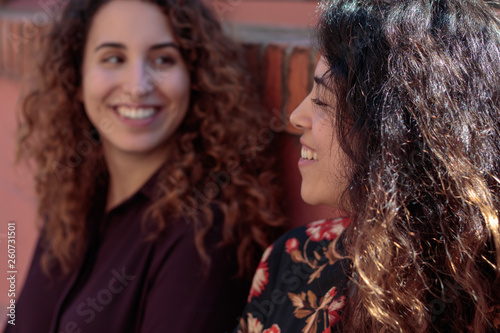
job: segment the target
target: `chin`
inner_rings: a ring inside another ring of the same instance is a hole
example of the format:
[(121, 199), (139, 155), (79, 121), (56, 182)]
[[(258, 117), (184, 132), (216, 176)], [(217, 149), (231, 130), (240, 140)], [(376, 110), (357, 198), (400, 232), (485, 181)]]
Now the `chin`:
[(321, 197), (317, 191), (306, 191), (303, 189), (301, 189), (301, 196), (304, 202), (308, 204), (316, 206), (319, 205), (326, 206), (330, 207), (334, 209), (340, 209), (340, 206), (337, 201), (333, 201), (331, 197), (324, 198), (326, 197)]
[(307, 192), (303, 190), (301, 192), (301, 196), (304, 202), (311, 205), (319, 205), (324, 204), (321, 199), (317, 197), (316, 193)]

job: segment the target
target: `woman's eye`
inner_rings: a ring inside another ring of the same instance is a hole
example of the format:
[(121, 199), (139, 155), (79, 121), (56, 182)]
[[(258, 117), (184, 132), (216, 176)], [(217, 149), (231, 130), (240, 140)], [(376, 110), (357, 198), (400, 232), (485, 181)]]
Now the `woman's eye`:
[(323, 107), (328, 105), (317, 98), (311, 98), (312, 102), (317, 105)]
[(105, 57), (102, 61), (103, 63), (114, 64), (122, 63), (123, 61), (123, 59), (121, 57), (117, 56), (108, 56), (110, 57)]
[(156, 68), (157, 68), (169, 65), (176, 63), (175, 62), (173, 58), (169, 56), (162, 56), (155, 58), (153, 63)]

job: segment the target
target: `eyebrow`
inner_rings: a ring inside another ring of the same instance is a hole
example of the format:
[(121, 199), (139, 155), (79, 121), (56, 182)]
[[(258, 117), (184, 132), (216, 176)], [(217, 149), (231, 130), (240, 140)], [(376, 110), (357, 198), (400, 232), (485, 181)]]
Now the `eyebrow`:
[(323, 77), (314, 76), (314, 81), (317, 85), (321, 85), (325, 87), (327, 87), (326, 83)]
[[(124, 44), (120, 43), (108, 42), (106, 42), (99, 45), (95, 48), (94, 52), (96, 52), (100, 49), (108, 47), (112, 48), (125, 49), (127, 48)], [(164, 48), (168, 47), (172, 47), (178, 49), (178, 46), (173, 42), (168, 42), (164, 43), (156, 44), (150, 47), (150, 50), (155, 50)]]

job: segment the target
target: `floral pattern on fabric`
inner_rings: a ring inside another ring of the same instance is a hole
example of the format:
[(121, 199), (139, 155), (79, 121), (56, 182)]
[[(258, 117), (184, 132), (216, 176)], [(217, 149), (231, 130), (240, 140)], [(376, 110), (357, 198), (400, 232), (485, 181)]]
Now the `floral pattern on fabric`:
[(300, 319), (306, 318), (306, 325), (301, 331), (305, 333), (311, 332), (313, 333), (317, 332), (321, 322), (322, 332), (329, 330), (340, 318), (340, 317), (337, 311), (343, 307), (345, 302), (345, 296), (342, 296), (334, 301), (333, 300), (336, 294), (336, 287), (332, 287), (332, 290), (330, 291), (318, 301), (316, 295), (309, 290), (306, 295), (303, 291), (300, 295), (289, 293), (289, 297), (295, 307), (294, 316)]
[(345, 292), (348, 280), (345, 273), (347, 260), (342, 258), (337, 251), (337, 242), (340, 236), (351, 221), (347, 218), (338, 218), (314, 222), (307, 225), (293, 230), (283, 236), (265, 251), (255, 274), (245, 310), (239, 324), (233, 333), (276, 333), (280, 332), (321, 333), (331, 333), (332, 329), (341, 319), (341, 311), (345, 304), (346, 299)]
[(350, 220), (346, 218), (339, 218), (339, 219), (319, 221), (310, 223), (306, 231), (312, 241), (318, 242), (324, 239), (331, 240), (336, 239), (340, 235), (350, 222)]
[(255, 318), (250, 314), (247, 321), (242, 323), (244, 330), (244, 332), (253, 333), (281, 333), (281, 330), (277, 324), (273, 324), (269, 329), (263, 330), (263, 326), (259, 321), (257, 318)]
[(268, 275), (269, 277), (268, 269), (268, 265), (267, 260), (272, 250), (273, 244), (265, 250), (261, 259), (254, 275), (251, 288), (248, 297), (247, 301), (250, 302), (253, 297), (261, 295), (261, 294), (268, 282)]

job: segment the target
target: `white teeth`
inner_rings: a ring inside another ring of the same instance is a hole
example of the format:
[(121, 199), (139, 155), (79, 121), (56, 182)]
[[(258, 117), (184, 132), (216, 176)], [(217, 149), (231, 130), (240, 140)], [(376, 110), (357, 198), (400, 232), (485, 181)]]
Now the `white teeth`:
[(117, 107), (117, 112), (121, 115), (119, 116), (125, 117), (131, 119), (144, 119), (148, 118), (152, 116), (156, 113), (156, 111), (154, 107), (144, 108), (133, 108), (126, 106), (121, 106)]
[(313, 152), (305, 148), (302, 148), (301, 152), (301, 156), (303, 159), (314, 160), (318, 160), (318, 156), (316, 152)]

